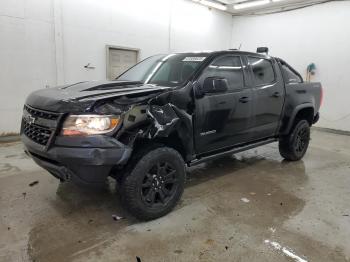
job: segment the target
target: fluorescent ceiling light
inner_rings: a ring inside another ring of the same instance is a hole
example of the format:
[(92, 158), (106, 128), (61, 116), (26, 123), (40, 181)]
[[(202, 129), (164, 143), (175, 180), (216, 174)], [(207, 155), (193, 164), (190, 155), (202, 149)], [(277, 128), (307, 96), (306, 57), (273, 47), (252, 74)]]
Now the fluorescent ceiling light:
[(221, 10), (227, 10), (227, 6), (225, 6), (225, 5), (210, 1), (206, 0), (194, 0), (192, 1), (197, 2), (201, 4), (205, 5), (209, 7), (215, 8)]
[(253, 7), (262, 5), (269, 4), (270, 2), (270, 0), (260, 0), (256, 1), (250, 2), (238, 4), (233, 6), (235, 10), (236, 9), (241, 9)]

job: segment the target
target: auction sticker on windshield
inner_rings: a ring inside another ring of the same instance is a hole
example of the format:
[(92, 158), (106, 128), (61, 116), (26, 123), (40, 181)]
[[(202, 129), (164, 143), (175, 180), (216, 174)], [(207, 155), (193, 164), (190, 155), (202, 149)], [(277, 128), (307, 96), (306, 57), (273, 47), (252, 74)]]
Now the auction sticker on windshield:
[(190, 62), (201, 62), (205, 60), (207, 58), (205, 57), (186, 57), (181, 61), (187, 62), (185, 61)]

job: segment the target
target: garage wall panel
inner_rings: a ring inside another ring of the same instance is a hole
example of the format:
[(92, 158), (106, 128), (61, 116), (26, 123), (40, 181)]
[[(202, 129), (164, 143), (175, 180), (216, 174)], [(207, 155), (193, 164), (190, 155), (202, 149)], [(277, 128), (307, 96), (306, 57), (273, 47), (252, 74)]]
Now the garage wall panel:
[[(73, 83), (78, 81), (106, 79), (106, 45), (119, 46), (140, 49), (140, 59), (156, 54), (188, 50), (213, 50), (230, 48), (232, 15), (215, 10), (210, 10), (206, 7), (187, 0), (136, 0), (130, 1), (118, 0), (0, 0), (0, 86), (2, 94), (0, 98), (0, 134), (19, 131), (22, 109), (25, 98), (32, 91), (61, 83)], [(84, 68), (88, 63), (91, 68)]]
[[(110, 45), (141, 49), (141, 58), (149, 56), (155, 53), (162, 53), (167, 52), (168, 44), (168, 19), (170, 10), (169, 1), (160, 0), (140, 1), (104, 0), (97, 1), (95, 0), (78, 0), (74, 1), (66, 0), (62, 0), (63, 27), (64, 47), (64, 59), (65, 81), (68, 83), (85, 80), (89, 80), (106, 79), (106, 55), (105, 46)], [(92, 70), (83, 67), (89, 63), (96, 68)]]
[(55, 70), (54, 45), (52, 15), (52, 6), (50, 1), (43, 3), (33, 0), (23, 0), (19, 1), (3, 0), (0, 3), (0, 89), (1, 93), (0, 98), (0, 134), (11, 132), (18, 133), (23, 104), (27, 95), (34, 90), (37, 89), (55, 85), (56, 81)]
[[(192, 50), (213, 50), (229, 48), (231, 39), (231, 28), (232, 20), (231, 15), (202, 6), (187, 0), (137, 0), (133, 1), (113, 0), (78, 0), (74, 1), (62, 0), (63, 28), (64, 40), (65, 82), (72, 82), (85, 80), (106, 79), (105, 45), (113, 45), (140, 49), (140, 60), (154, 54)], [(89, 63), (94, 66), (94, 70), (85, 69), (84, 65)]]
[(324, 88), (324, 103), (321, 109), (321, 118), (318, 126), (335, 129), (350, 131), (350, 108), (349, 103), (350, 91), (348, 77), (348, 73), (350, 66), (350, 54), (349, 50), (350, 42), (350, 29), (349, 31), (350, 19), (349, 13), (350, 7), (350, 2), (334, 2), (315, 6), (299, 10), (270, 15), (234, 18), (233, 23), (232, 43), (234, 47), (238, 47), (241, 43), (243, 50), (255, 51), (257, 46), (268, 46), (270, 49), (270, 54), (274, 56), (278, 56), (284, 59), (293, 66), (305, 77), (307, 65), (313, 62), (316, 64), (317, 70), (316, 75), (311, 79), (314, 81), (321, 81)]
[(173, 1), (172, 15), (171, 19), (172, 23), (171, 26), (171, 51), (216, 50), (227, 49), (231, 47), (232, 15), (218, 11), (214, 9), (210, 9), (202, 5), (196, 4), (190, 1)]

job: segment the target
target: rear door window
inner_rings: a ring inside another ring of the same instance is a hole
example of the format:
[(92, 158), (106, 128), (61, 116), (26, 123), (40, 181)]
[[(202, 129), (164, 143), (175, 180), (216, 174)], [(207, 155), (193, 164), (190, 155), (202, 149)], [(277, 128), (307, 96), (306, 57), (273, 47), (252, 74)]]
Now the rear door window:
[(261, 86), (270, 84), (274, 82), (275, 80), (275, 73), (271, 61), (267, 59), (254, 57), (248, 57), (248, 61), (253, 73), (254, 82), (256, 86)]

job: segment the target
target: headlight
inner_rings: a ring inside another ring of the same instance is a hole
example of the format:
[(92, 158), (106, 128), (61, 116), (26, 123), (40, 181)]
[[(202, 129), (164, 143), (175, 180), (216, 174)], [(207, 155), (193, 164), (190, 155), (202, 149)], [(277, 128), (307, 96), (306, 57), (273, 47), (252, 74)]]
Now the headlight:
[(102, 134), (107, 133), (113, 130), (118, 124), (120, 119), (118, 116), (106, 115), (70, 115), (65, 121), (63, 125), (62, 132), (61, 134), (65, 136), (93, 135), (98, 134)]

